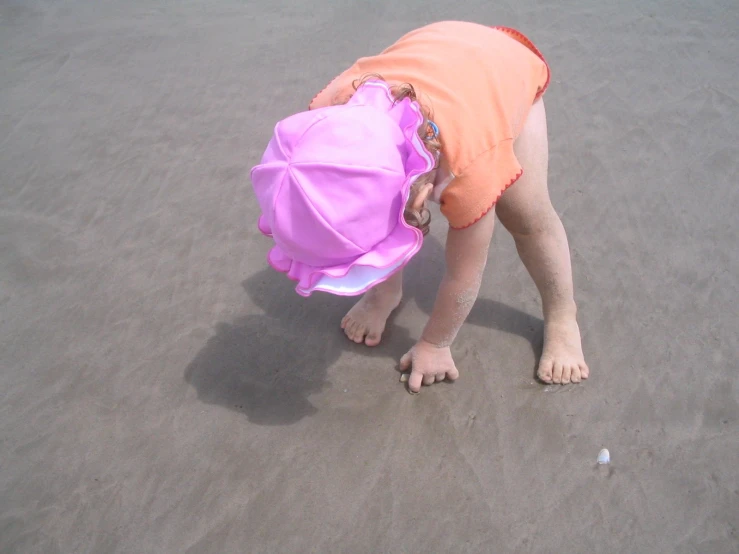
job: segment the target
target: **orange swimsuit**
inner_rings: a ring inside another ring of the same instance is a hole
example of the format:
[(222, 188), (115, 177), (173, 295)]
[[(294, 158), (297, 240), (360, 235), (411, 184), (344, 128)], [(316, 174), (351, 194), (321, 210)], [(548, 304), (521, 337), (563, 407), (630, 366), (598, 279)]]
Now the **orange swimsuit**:
[(453, 228), (463, 228), (473, 224), (493, 207), (504, 190), (518, 179), (523, 171), (513, 152), (513, 143), (519, 134), (534, 101), (544, 93), (549, 81), (549, 69), (542, 55), (526, 37), (517, 31), (503, 27), (492, 28), (472, 23), (446, 21), (433, 24), (410, 32), (379, 55), (362, 58), (336, 78), (312, 100), (310, 110), (346, 101), (353, 92), (353, 82), (368, 74), (378, 74), (391, 84), (410, 83), (415, 87), (420, 103), (431, 110), (433, 121), (439, 126), (443, 160), (454, 177), (440, 197), (441, 210)]

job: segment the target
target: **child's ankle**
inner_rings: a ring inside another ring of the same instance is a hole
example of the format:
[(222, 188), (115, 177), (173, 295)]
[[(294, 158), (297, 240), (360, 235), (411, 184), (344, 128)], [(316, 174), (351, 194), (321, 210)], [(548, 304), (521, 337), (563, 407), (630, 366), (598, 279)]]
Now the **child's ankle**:
[(558, 303), (558, 304), (544, 311), (544, 317), (545, 321), (552, 321), (576, 319), (577, 315), (577, 306), (573, 299), (572, 301)]

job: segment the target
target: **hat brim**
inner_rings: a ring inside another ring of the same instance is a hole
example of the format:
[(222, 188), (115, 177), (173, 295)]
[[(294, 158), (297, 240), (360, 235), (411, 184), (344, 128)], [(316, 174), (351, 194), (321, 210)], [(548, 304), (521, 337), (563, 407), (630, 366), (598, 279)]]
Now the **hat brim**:
[(402, 222), (385, 240), (375, 246), (371, 251), (348, 263), (328, 268), (314, 268), (296, 261), (285, 255), (279, 246), (273, 246), (268, 255), (268, 262), (276, 270), (284, 273), (293, 280), (298, 282), (296, 292), (302, 296), (308, 297), (315, 291), (325, 292), (341, 296), (355, 296), (363, 293), (392, 276), (397, 271), (403, 268), (421, 248), (423, 239), (422, 232)]

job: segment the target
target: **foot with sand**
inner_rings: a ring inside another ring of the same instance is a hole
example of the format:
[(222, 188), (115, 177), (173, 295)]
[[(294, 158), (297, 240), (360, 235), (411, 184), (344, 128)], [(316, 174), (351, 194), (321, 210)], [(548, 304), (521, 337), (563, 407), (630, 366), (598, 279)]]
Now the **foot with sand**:
[(363, 342), (368, 346), (377, 346), (380, 342), (387, 320), (394, 309), (399, 306), (402, 295), (402, 272), (398, 272), (386, 281), (369, 290), (341, 321), (341, 326), (348, 338), (359, 344)]
[(547, 383), (561, 384), (578, 383), (582, 380), (587, 379), (589, 375), (589, 368), (585, 362), (581, 342), (580, 330), (574, 315), (569, 315), (560, 317), (552, 317), (545, 323), (543, 352), (538, 366), (537, 375), (541, 380)]

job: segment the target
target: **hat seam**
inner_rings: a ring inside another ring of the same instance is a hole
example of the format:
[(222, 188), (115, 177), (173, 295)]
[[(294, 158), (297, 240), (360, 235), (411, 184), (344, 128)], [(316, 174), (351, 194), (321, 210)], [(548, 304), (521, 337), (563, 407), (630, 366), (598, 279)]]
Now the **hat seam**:
[[(328, 117), (326, 113), (320, 113), (316, 111), (311, 112), (317, 115), (303, 131), (300, 135), (295, 142), (293, 147), (293, 151), (298, 148), (304, 137), (307, 132), (314, 126)], [(288, 157), (286, 153), (283, 149), (283, 153), (287, 159)], [(280, 145), (281, 149), (282, 147), (281, 143)], [(289, 158), (293, 157), (291, 155)], [(277, 133), (274, 134), (277, 136)]]
[[(303, 198), (317, 217), (329, 228), (333, 230), (338, 235), (363, 253), (367, 252), (366, 250), (342, 234), (336, 232), (333, 225), (331, 225), (317, 209), (311, 199), (304, 192), (302, 185), (299, 189)], [(285, 173), (285, 179), (289, 173), (293, 178), (291, 167), (292, 164), (288, 164)]]

